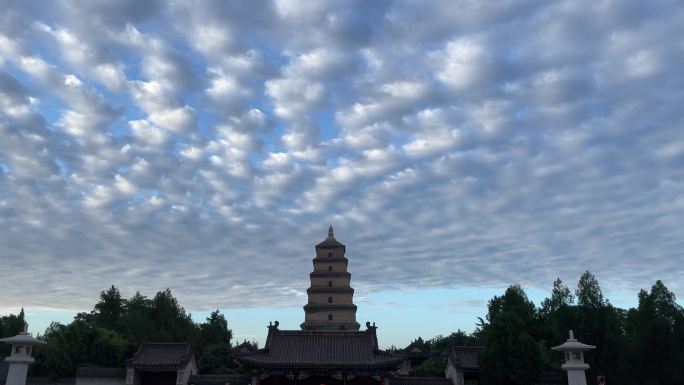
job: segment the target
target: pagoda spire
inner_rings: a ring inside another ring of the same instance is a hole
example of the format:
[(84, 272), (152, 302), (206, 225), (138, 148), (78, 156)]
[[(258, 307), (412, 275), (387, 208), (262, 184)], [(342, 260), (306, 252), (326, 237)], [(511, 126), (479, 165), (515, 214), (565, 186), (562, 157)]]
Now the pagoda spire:
[(334, 238), (334, 232), (333, 227), (334, 226), (330, 225), (328, 231), (328, 238)]

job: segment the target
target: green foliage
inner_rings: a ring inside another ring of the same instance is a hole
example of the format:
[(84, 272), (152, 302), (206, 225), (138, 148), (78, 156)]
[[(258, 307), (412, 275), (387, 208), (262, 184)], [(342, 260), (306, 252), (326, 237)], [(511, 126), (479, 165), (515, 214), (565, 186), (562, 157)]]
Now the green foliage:
[(571, 306), (574, 302), (574, 298), (569, 288), (564, 284), (560, 278), (557, 278), (554, 282), (552, 291), (550, 297), (542, 301), (540, 313), (545, 315), (549, 315), (558, 311), (562, 308)]
[[(37, 362), (32, 368), (32, 375), (73, 376), (78, 366), (89, 365), (121, 368), (142, 342), (189, 342), (194, 345), (198, 361), (203, 364), (202, 369), (204, 373), (234, 373), (238, 371), (233, 362), (230, 343), (232, 336), (226, 317), (217, 310), (211, 313), (204, 324), (196, 324), (168, 289), (158, 292), (153, 299), (149, 299), (138, 292), (130, 299), (124, 299), (117, 288), (113, 286), (100, 293), (100, 298), (90, 313), (79, 313), (74, 317), (74, 321), (67, 325), (56, 323), (50, 325), (43, 336), (48, 344), (37, 350)], [(0, 318), (1, 331), (17, 329), (16, 315)]]
[(200, 346), (199, 365), (203, 373), (209, 374), (230, 373), (235, 373), (239, 371), (236, 365), (233, 361), (230, 342), (232, 337), (232, 332), (228, 327), (228, 323), (224, 315), (217, 309), (206, 320), (200, 327)]
[(658, 385), (684, 384), (684, 330), (684, 312), (681, 306), (675, 302), (675, 296), (659, 279), (652, 287), (650, 293), (643, 290), (639, 293), (639, 303), (637, 309), (631, 309), (627, 315), (626, 326), (630, 366), (639, 368), (629, 380), (628, 384)]
[(484, 340), (484, 349), (479, 358), (479, 363), (482, 383), (494, 385), (502, 384), (521, 385), (533, 384), (538, 378), (543, 368), (544, 359), (538, 341), (532, 336), (537, 325), (535, 306), (528, 298), (523, 289), (518, 285), (511, 285), (501, 297), (496, 296), (489, 302), (487, 318), (487, 323), (482, 324), (482, 333)]
[(122, 298), (118, 289), (112, 285), (109, 289), (101, 292), (100, 296), (100, 300), (94, 307), (93, 314), (95, 322), (102, 327), (113, 330), (121, 330), (121, 323), (124, 313), (124, 309), (126, 301)]
[(459, 329), (447, 336), (439, 335), (427, 341), (426, 344), (433, 352), (437, 352), (443, 355), (448, 354), (449, 348), (453, 346), (477, 346), (481, 345), (481, 341), (475, 336), (467, 333)]
[(224, 315), (217, 309), (212, 313), (200, 327), (200, 331), (201, 335), (200, 344), (206, 346), (212, 344), (223, 344), (229, 346), (232, 336), (232, 332), (228, 327), (228, 322)]
[(512, 285), (508, 287), (503, 296), (500, 297), (496, 296), (489, 301), (488, 308), (487, 320), (491, 323), (498, 317), (503, 314), (509, 312), (517, 316), (524, 326), (526, 330), (530, 330), (535, 326), (536, 320), (536, 311), (534, 303), (528, 299), (526, 294), (520, 285)]
[(602, 307), (607, 304), (604, 300), (601, 288), (595, 276), (587, 270), (580, 278), (576, 292), (578, 306), (586, 308), (592, 308), (597, 309)]
[[(0, 317), (0, 338), (11, 337), (16, 335), (24, 329), (25, 322), (25, 318), (24, 309), (22, 308), (18, 315), (10, 314), (9, 315)], [(0, 344), (0, 356), (4, 356), (10, 353), (11, 346), (4, 344)]]
[(47, 341), (46, 345), (37, 350), (37, 371), (54, 377), (67, 376), (73, 376), (77, 368), (81, 365), (91, 365), (111, 367), (123, 366), (123, 361), (134, 352), (136, 346), (133, 341), (114, 331), (103, 328), (79, 319), (67, 325), (52, 323), (43, 336)]
[(424, 377), (444, 377), (444, 371), (446, 363), (446, 356), (440, 354), (436, 354), (426, 360), (420, 365), (414, 368), (411, 368), (409, 375), (413, 376)]
[[(560, 354), (550, 352), (550, 348), (565, 341), (569, 329), (583, 342), (597, 346), (596, 350), (586, 353), (585, 358), (591, 367), (586, 377), (590, 379), (597, 375), (607, 376), (608, 382), (629, 385), (672, 385), (684, 383), (684, 310), (676, 301), (675, 295), (659, 280), (647, 291), (640, 291), (638, 307), (627, 311), (612, 306), (604, 297), (597, 278), (587, 270), (580, 278), (574, 299), (570, 290), (559, 278), (554, 283), (550, 296), (537, 309), (519, 285), (510, 286), (502, 296), (496, 296), (489, 301), (485, 320), (481, 319), (477, 330), (472, 335), (459, 330), (447, 336), (439, 335), (423, 342), (434, 354), (409, 374), (416, 376), (442, 376), (450, 346), (485, 346), (480, 361), (483, 384), (533, 384), (541, 370), (559, 370), (562, 358)], [(239, 373), (232, 358), (232, 334), (225, 316), (216, 309), (202, 324), (196, 324), (168, 289), (158, 292), (151, 300), (139, 293), (128, 299), (122, 298), (118, 289), (113, 286), (101, 292), (99, 300), (90, 313), (78, 313), (68, 326), (53, 322), (42, 337), (49, 343), (36, 350), (37, 361), (31, 368), (32, 375), (73, 376), (80, 365), (121, 367), (141, 342), (190, 342), (194, 344), (199, 365), (203, 373)], [(14, 336), (24, 328), (24, 309), (19, 314), (0, 317), (0, 337)], [(0, 353), (9, 353), (9, 346), (2, 345)]]
[(166, 290), (158, 292), (152, 301), (152, 308), (150, 314), (155, 326), (156, 330), (150, 337), (153, 340), (160, 342), (176, 342), (180, 341), (189, 342), (196, 342), (196, 338), (198, 334), (198, 326), (192, 322), (191, 315), (185, 312), (184, 308), (179, 305), (176, 299), (168, 288)]

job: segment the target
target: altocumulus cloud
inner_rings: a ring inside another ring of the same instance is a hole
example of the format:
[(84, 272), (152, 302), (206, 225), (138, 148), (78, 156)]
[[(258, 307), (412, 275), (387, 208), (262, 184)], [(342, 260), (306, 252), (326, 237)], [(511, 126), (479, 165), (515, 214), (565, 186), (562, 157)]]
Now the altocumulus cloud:
[(573, 279), (588, 268), (611, 290), (635, 290), (661, 278), (680, 294), (684, 260), (684, 118), (683, 114), (684, 10), (679, 1), (428, 1), (320, 2), (288, 0), (237, 2), (211, 1), (175, 2), (150, 1), (40, 2), (4, 0), (0, 17), (0, 213), (1, 303), (3, 307), (26, 306), (85, 310), (99, 290), (114, 282), (130, 295), (137, 288), (148, 294), (168, 286), (191, 308), (300, 305), (314, 243), (321, 240), (330, 222), (349, 248), (355, 285), (360, 292), (438, 287), (494, 287), (516, 282), (545, 289), (556, 276)]

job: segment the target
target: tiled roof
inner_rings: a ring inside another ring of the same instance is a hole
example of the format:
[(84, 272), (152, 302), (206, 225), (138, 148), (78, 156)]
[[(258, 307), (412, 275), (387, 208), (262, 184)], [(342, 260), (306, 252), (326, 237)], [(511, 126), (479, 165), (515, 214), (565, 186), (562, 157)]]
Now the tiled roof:
[(428, 357), (431, 355), (431, 351), (427, 345), (421, 340), (415, 340), (405, 348), (403, 350), (407, 356), (412, 357)]
[(449, 378), (437, 377), (394, 377), (389, 380), (390, 385), (453, 385), (453, 381)]
[(188, 382), (189, 385), (224, 385), (228, 384), (233, 385), (249, 385), (251, 382), (251, 377), (247, 375), (191, 375)]
[(354, 293), (354, 289), (350, 287), (329, 287), (325, 286), (327, 287), (310, 287), (307, 289), (307, 293), (345, 293), (349, 294), (349, 293), (353, 294)]
[(238, 345), (234, 348), (234, 352), (238, 353), (239, 354), (244, 353), (248, 353), (256, 351), (258, 349), (255, 349), (253, 344), (249, 342), (245, 341), (244, 342)]
[(94, 367), (80, 367), (77, 369), (76, 376), (78, 378), (125, 378), (126, 374), (126, 368)]
[(127, 365), (137, 368), (177, 369), (187, 364), (194, 354), (189, 343), (144, 343), (139, 348), (132, 358), (127, 360)]
[(270, 326), (265, 348), (252, 353), (237, 355), (236, 358), (243, 366), (257, 368), (335, 369), (396, 369), (405, 358), (404, 356), (387, 353), (379, 350), (374, 326), (369, 326), (367, 331), (324, 331), (278, 330), (276, 326)]
[(328, 232), (328, 237), (322, 242), (315, 246), (318, 248), (328, 249), (341, 248), (339, 247), (346, 248), (344, 247), (346, 246), (339, 242), (334, 238), (334, 234), (332, 226), (330, 226)]
[(459, 368), (466, 372), (479, 372), (478, 356), (483, 349), (482, 347), (453, 346), (450, 350), (448, 359), (455, 368)]

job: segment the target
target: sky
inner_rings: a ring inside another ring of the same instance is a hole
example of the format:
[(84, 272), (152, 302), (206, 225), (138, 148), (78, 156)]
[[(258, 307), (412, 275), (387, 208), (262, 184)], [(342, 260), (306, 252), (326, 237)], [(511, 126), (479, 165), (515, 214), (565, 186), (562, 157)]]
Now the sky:
[(681, 298), (684, 294), (684, 47), (684, 8), (679, 0), (457, 1), (136, 1), (0, 1), (0, 314), (26, 308), (31, 331), (40, 332), (53, 320), (68, 322), (77, 311), (90, 311), (101, 290), (115, 284), (127, 297), (139, 290), (148, 297), (168, 287), (198, 322), (217, 307), (226, 314), (237, 338), (264, 340), (268, 321), (279, 320), (282, 328), (297, 329), (302, 318), (315, 244), (323, 240), (331, 223), (338, 240), (346, 244), (360, 323), (377, 322), (381, 344), (405, 346), (414, 338), (473, 329), (488, 300), (511, 284), (521, 284), (538, 304), (559, 276), (573, 289), (585, 269), (595, 273), (607, 297), (620, 306), (635, 306), (637, 293), (660, 279)]

